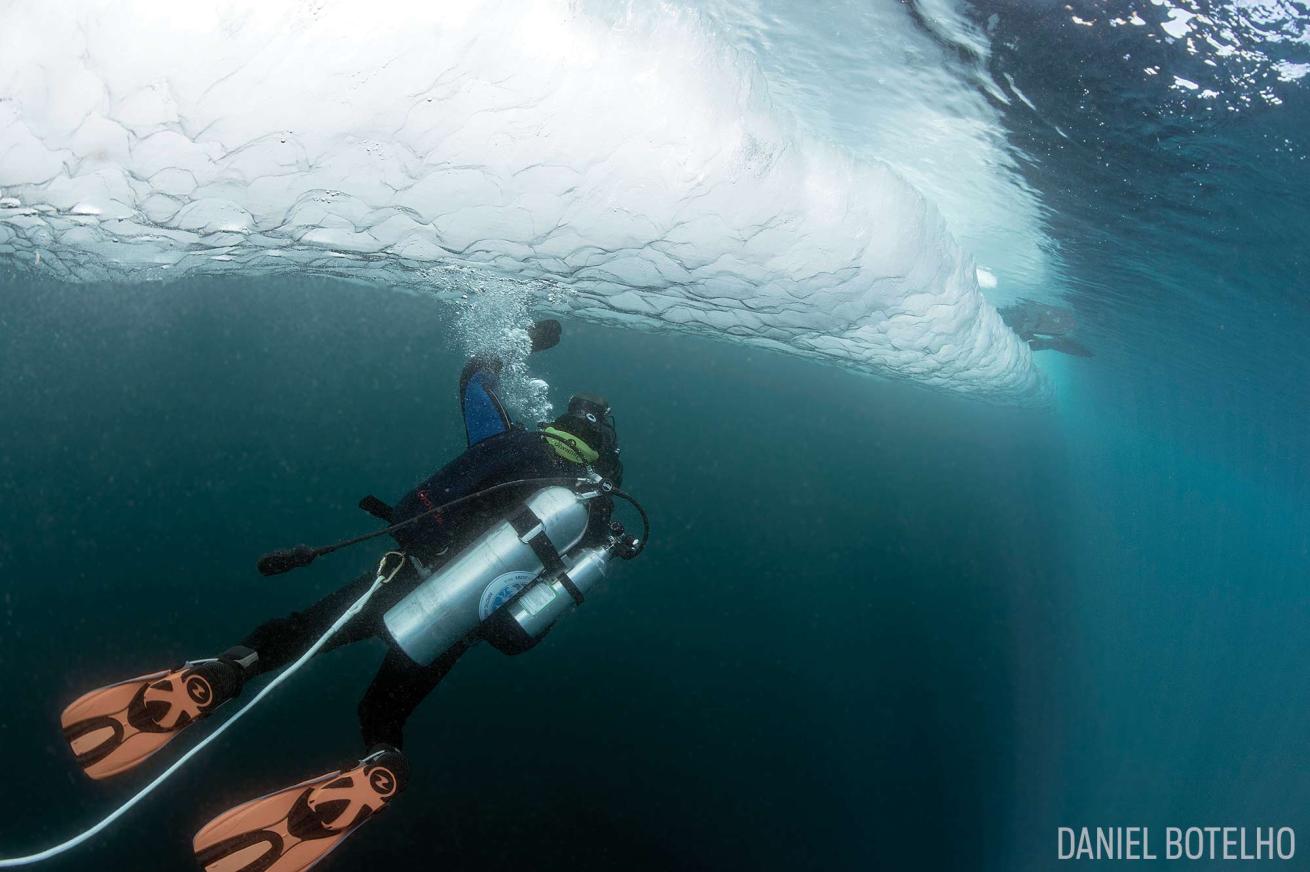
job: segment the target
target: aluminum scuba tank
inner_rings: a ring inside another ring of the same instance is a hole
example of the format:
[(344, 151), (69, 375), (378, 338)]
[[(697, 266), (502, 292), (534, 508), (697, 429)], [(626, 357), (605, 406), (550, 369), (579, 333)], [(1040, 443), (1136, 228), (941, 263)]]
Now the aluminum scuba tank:
[(544, 573), (549, 577), (568, 565), (563, 556), (577, 545), (588, 527), (589, 513), (586, 499), (564, 486), (551, 486), (534, 493), (524, 504), (469, 544), (464, 550), (427, 578), (385, 613), (383, 621), (391, 640), (416, 663), (427, 666), (452, 645), (468, 636), (520, 591)]

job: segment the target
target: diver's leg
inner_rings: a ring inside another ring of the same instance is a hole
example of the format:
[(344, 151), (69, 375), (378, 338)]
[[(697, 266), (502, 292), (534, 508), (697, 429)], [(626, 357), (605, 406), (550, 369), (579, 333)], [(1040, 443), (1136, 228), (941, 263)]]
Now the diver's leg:
[[(371, 573), (356, 580), (300, 612), (262, 624), (240, 644), (215, 658), (188, 662), (175, 669), (156, 672), (85, 693), (65, 709), (61, 717), (64, 736), (79, 763), (91, 778), (101, 779), (132, 769), (163, 748), (187, 726), (205, 717), (239, 693), (244, 683), (254, 676), (283, 667), (310, 647), (373, 582)], [(374, 634), (378, 613), (370, 608), (347, 624), (325, 647), (335, 647)]]
[(381, 743), (398, 749), (403, 746), (403, 728), (408, 717), (425, 697), (438, 685), (459, 658), (471, 646), (462, 642), (450, 648), (429, 666), (418, 665), (397, 649), (390, 647), (378, 672), (360, 702), (358, 711), (365, 747), (372, 748)]
[(238, 646), (213, 659), (190, 661), (172, 670), (163, 670), (90, 691), (65, 708), (61, 716), (62, 732), (80, 766), (93, 779), (103, 779), (136, 767), (160, 750), (189, 725), (202, 719), (238, 694), (256, 657), (253, 651)]
[[(267, 621), (252, 631), (241, 644), (257, 653), (257, 662), (251, 667), (251, 676), (280, 668), (305, 652), (368, 588), (374, 579), (373, 572), (363, 575), (302, 611)], [(376, 617), (371, 609), (367, 609), (352, 620), (327, 643), (323, 650), (329, 650), (365, 638), (373, 633)]]

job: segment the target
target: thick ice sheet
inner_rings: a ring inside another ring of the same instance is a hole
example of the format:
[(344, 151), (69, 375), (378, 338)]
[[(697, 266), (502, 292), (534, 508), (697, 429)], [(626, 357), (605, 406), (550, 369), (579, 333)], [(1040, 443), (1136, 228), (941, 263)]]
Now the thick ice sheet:
[(974, 263), (951, 238), (937, 210), (892, 168), (799, 133), (765, 95), (756, 70), (697, 17), (667, 7), (654, 14), (594, 17), (561, 2), (206, 4), (84, 2), (0, 6), (0, 257), (74, 278), (148, 279), (190, 272), (308, 270), (453, 293), (481, 274), (521, 280), (547, 307), (632, 326), (705, 332), (992, 398), (1028, 400), (1044, 390), (1029, 352), (979, 293)]

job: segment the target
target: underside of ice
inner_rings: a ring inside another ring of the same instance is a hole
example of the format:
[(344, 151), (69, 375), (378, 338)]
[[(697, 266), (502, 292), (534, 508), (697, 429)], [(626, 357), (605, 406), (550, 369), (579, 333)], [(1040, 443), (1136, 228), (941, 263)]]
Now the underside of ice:
[(696, 17), (673, 9), (603, 23), (565, 2), (208, 4), (80, 1), (10, 5), (0, 10), (0, 261), (39, 267), (69, 280), (147, 280), (200, 272), (257, 275), (294, 271), (350, 277), (442, 294), (456, 294), (481, 275), (520, 282), (547, 309), (644, 329), (674, 328), (715, 335), (973, 394), (1023, 401), (1044, 390), (1029, 350), (979, 292), (974, 261), (956, 244), (936, 209), (894, 169), (801, 133), (770, 100), (751, 64), (721, 46)]

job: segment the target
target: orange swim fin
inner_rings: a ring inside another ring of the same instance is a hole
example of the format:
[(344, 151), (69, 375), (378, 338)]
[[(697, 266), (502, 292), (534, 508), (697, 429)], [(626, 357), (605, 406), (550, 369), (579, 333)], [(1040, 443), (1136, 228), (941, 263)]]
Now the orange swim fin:
[(206, 872), (301, 872), (315, 866), (357, 828), (385, 807), (401, 791), (406, 774), (405, 760), (398, 750), (382, 745), (350, 769), (326, 774), (241, 805), (212, 820), (192, 840), (197, 860)]
[(175, 670), (153, 673), (89, 692), (67, 707), (60, 718), (64, 736), (85, 772), (93, 779), (104, 779), (135, 767), (161, 749), (189, 725), (205, 717), (239, 692), (245, 673), (239, 653), (244, 652), (251, 664), (255, 654), (247, 649), (234, 649), (220, 659), (191, 662)]

